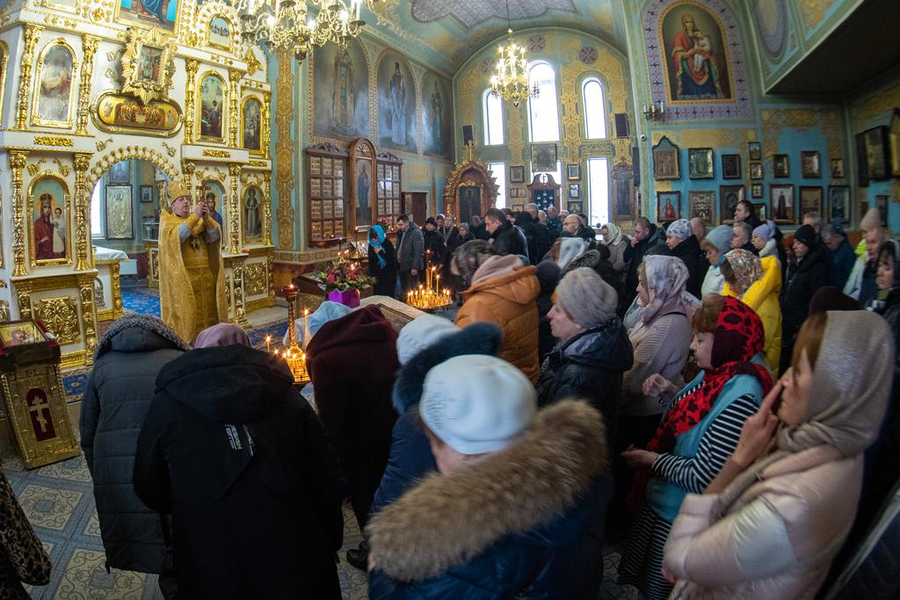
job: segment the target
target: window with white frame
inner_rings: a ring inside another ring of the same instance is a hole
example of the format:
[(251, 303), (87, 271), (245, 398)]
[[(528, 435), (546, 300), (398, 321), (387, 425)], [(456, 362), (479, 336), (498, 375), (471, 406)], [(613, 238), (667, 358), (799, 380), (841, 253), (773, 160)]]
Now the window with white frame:
[(530, 122), (529, 133), (531, 142), (558, 141), (560, 137), (558, 106), (558, 98), (555, 73), (552, 67), (546, 62), (535, 62), (529, 69), (529, 85), (537, 85), (539, 92), (538, 98), (529, 98), (529, 112)]
[(506, 207), (506, 162), (490, 162), (488, 166), (497, 184), (497, 196), (495, 206), (496, 208), (501, 209)]
[(609, 222), (609, 174), (607, 158), (589, 158), (587, 162), (589, 208), (591, 224), (605, 224)]
[(484, 141), (485, 145), (500, 145), (504, 143), (503, 117), (502, 102), (500, 98), (492, 93), (490, 88), (485, 91), (483, 98), (484, 134)]
[(91, 238), (103, 238), (101, 198), (101, 185), (98, 183), (94, 188), (92, 195), (90, 208), (91, 230)]
[(592, 77), (585, 80), (582, 85), (582, 95), (586, 137), (588, 139), (598, 139), (607, 137), (606, 126), (606, 115), (602, 85), (597, 77)]

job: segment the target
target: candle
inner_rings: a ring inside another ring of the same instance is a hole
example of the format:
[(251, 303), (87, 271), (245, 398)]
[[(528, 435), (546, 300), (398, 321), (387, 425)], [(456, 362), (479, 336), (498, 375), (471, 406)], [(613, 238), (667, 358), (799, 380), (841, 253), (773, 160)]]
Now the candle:
[(310, 338), (310, 333), (308, 319), (309, 312), (308, 308), (304, 308), (304, 346), (308, 345)]
[(267, 353), (270, 353), (270, 348), (271, 336), (266, 336), (265, 341), (266, 341), (267, 349)]

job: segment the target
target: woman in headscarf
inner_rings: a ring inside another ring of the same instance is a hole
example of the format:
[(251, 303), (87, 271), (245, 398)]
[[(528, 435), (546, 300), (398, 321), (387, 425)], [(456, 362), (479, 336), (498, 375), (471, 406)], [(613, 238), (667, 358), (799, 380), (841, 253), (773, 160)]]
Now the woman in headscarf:
[[(665, 552), (665, 567), (678, 584), (674, 598), (731, 599), (814, 598), (850, 528), (859, 503), (865, 451), (876, 439), (889, 397), (894, 363), (894, 346), (889, 326), (876, 316), (863, 311), (835, 312), (813, 314), (802, 327), (794, 347), (791, 366), (767, 396), (757, 414), (747, 420), (736, 449), (703, 495), (688, 495), (673, 526)], [(846, 365), (853, 364), (857, 370), (849, 375)]]
[(374, 287), (374, 294), (395, 297), (398, 267), (395, 250), (390, 240), (386, 238), (384, 230), (381, 225), (374, 225), (369, 229), (368, 236), (369, 245), (368, 250), (368, 267), (369, 275), (376, 278), (376, 283)]
[[(673, 522), (687, 493), (702, 493), (713, 480), (736, 447), (744, 422), (756, 412), (764, 396), (772, 387), (772, 376), (758, 358), (763, 346), (763, 327), (758, 315), (738, 299), (709, 294), (693, 317), (694, 337), (691, 348), (702, 371), (675, 396), (646, 450), (631, 449), (622, 454), (630, 465), (641, 470), (637, 475), (629, 498), (634, 506), (641, 506), (628, 539), (619, 568), (619, 583), (637, 585), (646, 600), (661, 600), (668, 597), (673, 586), (661, 574), (663, 550)], [(644, 384), (646, 395), (670, 396), (677, 388), (659, 375), (652, 375)]]
[(608, 248), (601, 246), (591, 249), (589, 244), (585, 239), (578, 237), (565, 237), (558, 240), (551, 249), (551, 254), (557, 256), (556, 260), (560, 270), (560, 279), (566, 274), (579, 268), (586, 267), (593, 270), (618, 293), (621, 287), (618, 276), (614, 270), (609, 260), (610, 256)]
[(601, 233), (603, 238), (603, 242), (610, 251), (610, 261), (617, 274), (621, 274), (625, 270), (627, 263), (624, 257), (625, 251), (629, 246), (629, 242), (623, 234), (620, 227), (614, 223), (608, 223), (601, 228)]
[(200, 332), (194, 344), (194, 348), (205, 348), (238, 344), (253, 348), (248, 333), (241, 327), (231, 323), (219, 323)]
[(759, 251), (759, 258), (770, 257), (774, 257), (778, 260), (780, 269), (780, 261), (781, 261), (777, 247), (777, 243), (774, 237), (775, 229), (775, 224), (770, 221), (766, 221), (754, 229), (751, 238), (751, 243), (755, 249)]
[(748, 251), (741, 249), (735, 249), (727, 253), (721, 263), (720, 268), (726, 282), (721, 295), (739, 298), (757, 313), (762, 320), (765, 333), (764, 355), (774, 377), (778, 376), (781, 353), (782, 335), (782, 317), (779, 296), (781, 288), (781, 269), (776, 255), (771, 255), (760, 258)]

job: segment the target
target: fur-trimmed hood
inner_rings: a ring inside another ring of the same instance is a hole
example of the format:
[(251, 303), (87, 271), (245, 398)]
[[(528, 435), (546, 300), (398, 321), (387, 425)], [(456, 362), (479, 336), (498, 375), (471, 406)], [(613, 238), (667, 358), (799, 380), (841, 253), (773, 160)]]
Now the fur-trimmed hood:
[(418, 404), (421, 398), (424, 381), (429, 369), (456, 356), (484, 354), (494, 356), (498, 353), (502, 342), (502, 334), (500, 329), (492, 323), (480, 322), (471, 325), (457, 332), (445, 336), (435, 343), (421, 351), (412, 358), (399, 370), (392, 394), (392, 402), (398, 414), (403, 414), (409, 408)]
[(595, 249), (593, 250), (588, 250), (570, 262), (562, 271), (563, 275), (578, 268), (585, 267), (595, 270), (600, 265), (602, 258), (600, 252)]
[(170, 327), (157, 317), (153, 316), (134, 313), (128, 313), (112, 324), (100, 340), (94, 354), (94, 363), (101, 356), (110, 350), (129, 351), (146, 351), (162, 347), (172, 347), (186, 352), (191, 349), (190, 345), (186, 342)]
[(378, 568), (397, 581), (416, 581), (439, 575), (472, 559), (506, 536), (531, 532), (572, 507), (588, 493), (593, 478), (608, 466), (605, 432), (600, 413), (584, 402), (567, 400), (540, 411), (518, 444), (448, 475), (433, 474), (373, 518), (367, 529), (372, 553)]

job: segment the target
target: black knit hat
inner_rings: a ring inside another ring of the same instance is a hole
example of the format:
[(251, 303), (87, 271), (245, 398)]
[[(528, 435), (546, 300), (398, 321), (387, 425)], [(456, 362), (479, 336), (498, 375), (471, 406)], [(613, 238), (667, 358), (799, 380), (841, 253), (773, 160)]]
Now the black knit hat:
[(814, 228), (810, 225), (803, 225), (797, 229), (794, 235), (795, 241), (799, 241), (807, 246), (812, 249), (815, 245), (816, 236)]
[(437, 223), (435, 218), (433, 217), (428, 217), (426, 220), (425, 225), (430, 224), (436, 227), (437, 227)]

